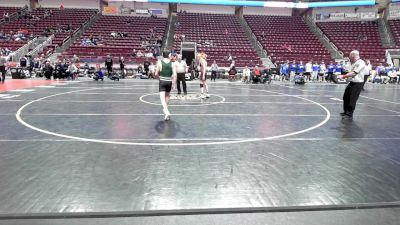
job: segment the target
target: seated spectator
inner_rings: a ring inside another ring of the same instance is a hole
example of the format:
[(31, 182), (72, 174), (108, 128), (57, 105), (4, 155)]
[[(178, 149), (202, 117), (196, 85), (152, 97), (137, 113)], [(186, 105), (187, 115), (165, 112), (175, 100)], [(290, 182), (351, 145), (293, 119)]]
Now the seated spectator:
[(235, 80), (236, 78), (237, 71), (235, 67), (236, 66), (232, 66), (228, 72), (228, 79), (231, 80)]
[(9, 21), (10, 20), (9, 13), (8, 12), (4, 12), (3, 17), (3, 18), (5, 21)]
[(139, 57), (144, 57), (144, 55), (141, 51), (140, 49), (138, 52), (137, 50), (136, 56)]
[(132, 51), (132, 55), (131, 53), (132, 57), (136, 57), (137, 56), (137, 52), (136, 49), (133, 49)]
[(139, 64), (138, 69), (137, 67), (138, 73), (143, 74), (143, 70), (144, 72), (142, 64)]
[(243, 70), (242, 82), (248, 82), (250, 78), (250, 70), (247, 65)]
[(389, 79), (389, 83), (395, 83), (397, 78), (397, 72), (395, 68), (394, 67), (389, 71), (388, 75)]
[(261, 72), (258, 66), (256, 66), (253, 71), (252, 79), (253, 83), (257, 83), (261, 82)]

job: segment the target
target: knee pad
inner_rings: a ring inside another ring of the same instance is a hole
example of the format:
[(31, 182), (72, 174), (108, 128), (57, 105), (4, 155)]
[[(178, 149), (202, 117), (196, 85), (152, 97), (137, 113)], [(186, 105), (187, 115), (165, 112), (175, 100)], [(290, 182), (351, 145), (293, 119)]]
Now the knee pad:
[(200, 88), (203, 88), (204, 85), (202, 84), (200, 84)]

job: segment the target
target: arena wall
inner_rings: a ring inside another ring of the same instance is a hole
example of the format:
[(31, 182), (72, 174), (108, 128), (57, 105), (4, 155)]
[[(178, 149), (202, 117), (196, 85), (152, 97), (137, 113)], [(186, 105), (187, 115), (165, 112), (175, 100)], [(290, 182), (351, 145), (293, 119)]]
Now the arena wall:
[(60, 7), (61, 3), (65, 8), (88, 8), (99, 9), (100, 7), (100, 0), (67, 0), (69, 1), (61, 0), (39, 0), (39, 5), (43, 6), (41, 7), (56, 8)]
[(9, 6), (22, 7), (26, 5), (29, 5), (29, 0), (0, 0), (0, 6)]
[(246, 15), (272, 15), (287, 16), (291, 16), (292, 14), (292, 9), (288, 8), (276, 8), (268, 7), (270, 8), (260, 7), (244, 7), (243, 10), (243, 14)]
[(398, 3), (393, 3), (391, 4), (390, 4), (389, 8), (387, 12), (388, 12), (387, 19), (400, 19), (400, 4)]
[(169, 4), (167, 3), (152, 3), (132, 2), (111, 2), (110, 1), (109, 6), (113, 7), (114, 6), (116, 7), (118, 12), (115, 14), (123, 15), (144, 16), (148, 16), (148, 14), (144, 15), (145, 14), (139, 14), (135, 13), (135, 10), (139, 9), (156, 10), (161, 13), (159, 14), (155, 14), (160, 17), (168, 17), (169, 8)]
[(196, 13), (209, 13), (228, 14), (234, 14), (235, 12), (235, 8), (234, 6), (230, 6), (210, 5), (202, 5), (184, 4), (179, 4), (178, 7), (178, 11), (182, 10), (181, 9), (187, 12)]
[(371, 20), (375, 20), (377, 13), (377, 6), (359, 6), (357, 7), (342, 7), (320, 8), (313, 8), (312, 13), (313, 19), (318, 22), (341, 21), (350, 21)]

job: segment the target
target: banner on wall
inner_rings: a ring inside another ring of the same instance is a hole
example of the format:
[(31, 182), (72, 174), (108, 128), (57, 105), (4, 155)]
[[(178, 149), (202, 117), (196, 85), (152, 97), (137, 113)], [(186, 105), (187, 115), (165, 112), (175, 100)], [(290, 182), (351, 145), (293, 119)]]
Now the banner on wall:
[(328, 13), (320, 13), (316, 14), (316, 20), (321, 20), (321, 21), (325, 20), (329, 20), (330, 18), (330, 14)]
[(389, 13), (389, 17), (392, 18), (400, 18), (400, 10), (391, 10)]
[(118, 8), (115, 6), (104, 6), (103, 11), (104, 14), (118, 14)]
[(149, 10), (147, 9), (136, 9), (135, 12), (137, 14), (149, 14)]
[(344, 19), (345, 17), (345, 13), (330, 13), (330, 19), (333, 20), (337, 20)]
[(163, 14), (163, 10), (161, 9), (149, 9), (149, 10), (152, 15), (162, 15)]
[(346, 12), (345, 17), (350, 19), (359, 18), (360, 16), (360, 14), (358, 13), (347, 13)]
[(362, 13), (361, 14), (361, 19), (375, 19), (376, 17), (376, 13), (374, 12), (364, 12)]

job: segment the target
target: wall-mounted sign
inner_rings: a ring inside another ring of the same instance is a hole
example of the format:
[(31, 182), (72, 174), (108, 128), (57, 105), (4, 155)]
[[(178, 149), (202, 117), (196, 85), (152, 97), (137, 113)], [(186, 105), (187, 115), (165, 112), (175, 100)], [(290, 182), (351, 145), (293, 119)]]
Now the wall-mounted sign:
[(147, 9), (136, 9), (135, 12), (137, 14), (149, 14), (149, 10)]
[(375, 19), (376, 17), (376, 13), (374, 12), (362, 12), (361, 15), (361, 19)]
[(103, 11), (103, 13), (108, 14), (117, 14), (118, 12), (118, 8), (115, 6), (104, 6)]
[(330, 13), (330, 19), (333, 20), (338, 20), (343, 19), (345, 18), (345, 14), (343, 13)]

